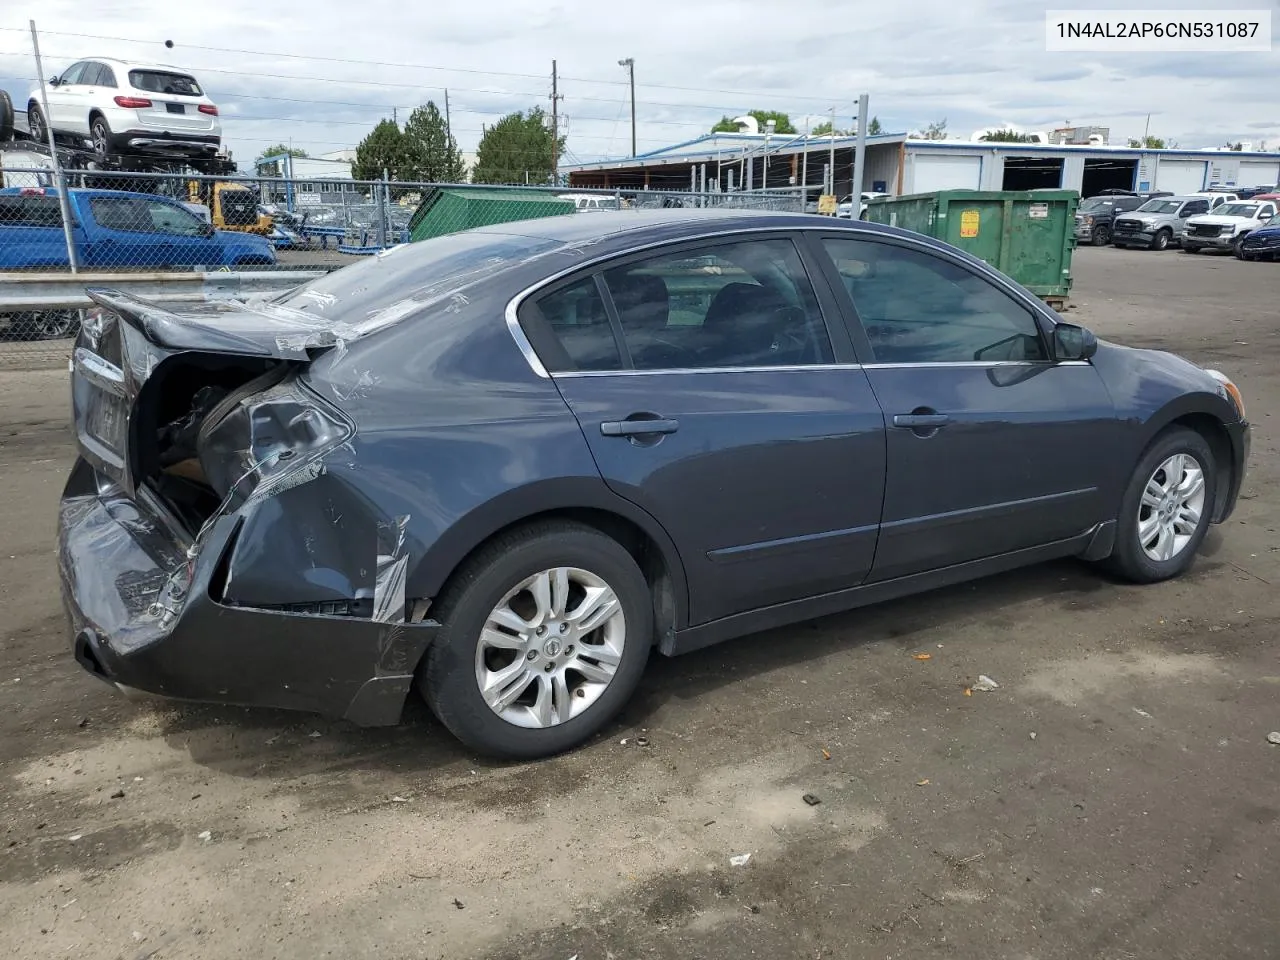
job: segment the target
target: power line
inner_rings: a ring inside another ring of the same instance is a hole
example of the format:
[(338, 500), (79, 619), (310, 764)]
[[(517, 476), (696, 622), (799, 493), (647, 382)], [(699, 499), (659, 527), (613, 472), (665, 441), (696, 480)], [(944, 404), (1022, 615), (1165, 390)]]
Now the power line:
[[(244, 55), (365, 66), (387, 67), (397, 69), (416, 69), (446, 72), (540, 80), (545, 78), (534, 74), (421, 64), (390, 62), (289, 53), (274, 51), (259, 51), (236, 48), (227, 48), (183, 43), (182, 48), (220, 53), (234, 53)], [(748, 96), (754, 99), (769, 97), (791, 100), (805, 100), (830, 104), (830, 98), (759, 91), (755, 92), (714, 88), (697, 88), (655, 83), (643, 83), (637, 87), (697, 93), (717, 93), (736, 96)], [(58, 31), (41, 31), (41, 36), (59, 36), (113, 42), (120, 42), (150, 45), (159, 41), (134, 38), (114, 37)], [(560, 80), (615, 86), (627, 86), (627, 81), (561, 76)], [(25, 32), (18, 28), (0, 28), (0, 31)]]

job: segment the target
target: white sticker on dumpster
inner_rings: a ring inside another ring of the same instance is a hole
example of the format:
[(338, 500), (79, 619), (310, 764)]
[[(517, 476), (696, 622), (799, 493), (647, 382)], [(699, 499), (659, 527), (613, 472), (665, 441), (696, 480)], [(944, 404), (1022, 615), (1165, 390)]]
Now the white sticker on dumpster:
[(1029, 217), (1033, 219), (1047, 219), (1049, 215), (1049, 205), (1046, 203), (1034, 203), (1029, 206)]

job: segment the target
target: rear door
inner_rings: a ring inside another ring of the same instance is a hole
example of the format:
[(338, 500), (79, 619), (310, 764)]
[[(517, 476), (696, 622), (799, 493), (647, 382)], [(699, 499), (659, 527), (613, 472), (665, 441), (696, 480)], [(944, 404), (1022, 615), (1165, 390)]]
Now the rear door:
[(209, 230), (203, 222), (178, 204), (164, 199), (141, 196), (104, 196), (91, 196), (88, 203), (94, 219), (102, 229), (90, 246), (88, 257), (93, 265), (107, 267), (189, 267), (201, 265), (218, 265), (223, 258), (221, 244), (217, 239), (208, 237)]
[(856, 365), (829, 288), (817, 281), (790, 236), (754, 235), (660, 248), (569, 277), (523, 304), (520, 317), (582, 429), (604, 479), (615, 492), (645, 509), (661, 523), (680, 550), (688, 581), (691, 622), (695, 624), (860, 584), (871, 570), (884, 487), (884, 422), (864, 371)]
[(1089, 362), (1057, 363), (1050, 361), (1047, 340), (1029, 300), (963, 261), (912, 241), (886, 238), (852, 238), (847, 235), (826, 237), (821, 242), (855, 323), (852, 334), (873, 390), (884, 411), (887, 429), (887, 478), (880, 538), (871, 580), (882, 581), (1068, 539), (1115, 515), (1116, 504), (1102, 493), (1109, 471), (1122, 451), (1113, 405), (1098, 373)]

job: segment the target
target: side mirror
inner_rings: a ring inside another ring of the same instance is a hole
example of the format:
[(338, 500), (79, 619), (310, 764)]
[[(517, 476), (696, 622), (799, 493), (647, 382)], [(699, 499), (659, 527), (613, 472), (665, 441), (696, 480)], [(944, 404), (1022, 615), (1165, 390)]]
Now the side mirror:
[(1052, 339), (1053, 343), (1054, 361), (1076, 361), (1089, 360), (1097, 351), (1097, 337), (1084, 326), (1063, 322), (1055, 324)]
[(60, 84), (60, 78), (56, 75), (49, 78), (48, 83), (49, 86), (56, 87)]

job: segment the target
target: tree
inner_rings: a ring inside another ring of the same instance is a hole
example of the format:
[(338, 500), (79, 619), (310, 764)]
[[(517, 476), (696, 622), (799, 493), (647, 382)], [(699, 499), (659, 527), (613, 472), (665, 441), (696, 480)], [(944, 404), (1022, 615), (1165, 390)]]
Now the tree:
[(944, 119), (930, 123), (924, 130), (913, 134), (913, 138), (934, 141), (945, 140), (947, 136), (947, 121), (944, 117)]
[(1147, 135), (1144, 139), (1129, 138), (1128, 145), (1131, 148), (1156, 149), (1166, 149), (1166, 143), (1164, 139), (1155, 136)]
[(1030, 143), (1036, 141), (1032, 135), (1019, 132), (1011, 128), (1003, 128), (985, 133), (980, 139), (987, 142)]
[[(797, 132), (787, 113), (761, 110), (749, 110), (747, 115), (756, 119), (760, 132), (765, 132), (767, 128), (767, 122), (772, 119), (775, 124), (774, 133), (781, 134), (793, 134)], [(710, 129), (712, 133), (721, 132), (735, 133), (740, 131), (740, 126), (734, 119), (726, 115)]]
[(867, 133), (872, 136), (879, 135), (883, 132), (882, 127), (877, 117), (873, 116), (869, 124), (868, 123)]
[[(549, 127), (548, 118), (541, 108), (535, 107), (526, 113), (516, 112), (503, 117), (494, 125), (486, 128), (478, 146), (476, 163), (472, 171), (472, 181), (478, 183), (508, 184), (517, 183), (546, 183), (554, 178), (552, 133)], [(565, 148), (565, 136), (558, 137), (556, 155), (563, 156)]]
[(835, 136), (845, 136), (849, 135), (847, 131), (841, 130), (834, 130), (830, 121), (825, 121), (815, 126), (811, 131), (811, 136), (825, 137), (830, 136), (834, 133)]
[(405, 137), (395, 121), (384, 119), (356, 147), (356, 158), (352, 165), (352, 177), (357, 180), (382, 180), (385, 170), (393, 180), (403, 180), (406, 167)]
[(1243, 151), (1243, 142), (1237, 142), (1233, 143), (1229, 142), (1223, 146), (1228, 150), (1236, 152), (1240, 152)]
[(309, 155), (306, 150), (289, 146), (284, 143), (281, 143), (262, 150), (257, 157), (258, 162), (267, 157), (275, 157), (286, 155), (295, 158), (305, 158)]
[(432, 101), (417, 108), (410, 115), (403, 130), (403, 147), (405, 159), (404, 179), (422, 182), (441, 183), (461, 182), (465, 177), (465, 165), (455, 140), (451, 135), (444, 118)]

